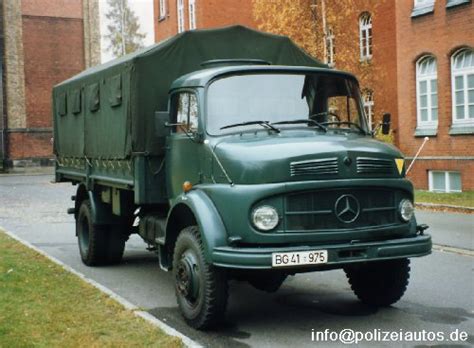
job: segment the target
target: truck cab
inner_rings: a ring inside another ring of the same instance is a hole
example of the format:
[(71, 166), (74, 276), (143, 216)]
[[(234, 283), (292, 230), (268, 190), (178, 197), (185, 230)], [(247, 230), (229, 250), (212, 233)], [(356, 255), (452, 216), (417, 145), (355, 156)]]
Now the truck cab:
[[(173, 82), (170, 94), (169, 135), (167, 139), (166, 170), (172, 222), (174, 210), (189, 211), (195, 220), (194, 233), (200, 235), (204, 259), (215, 269), (225, 270), (226, 276), (246, 279), (263, 290), (274, 290), (289, 275), (302, 272), (344, 268), (356, 293), (366, 303), (388, 305), (399, 299), (406, 286), (409, 257), (427, 255), (431, 250), (431, 240), (417, 224), (414, 214), (412, 185), (405, 177), (404, 156), (393, 146), (375, 139), (367, 124), (356, 78), (348, 73), (328, 69), (279, 66), (245, 66), (211, 68), (184, 76)], [(198, 256), (186, 257), (186, 250), (175, 256), (174, 269), (179, 289), (192, 289), (200, 275), (192, 270), (199, 266)], [(369, 277), (386, 277), (387, 289), (377, 289), (370, 279), (365, 279), (362, 286), (360, 278)], [(399, 284), (391, 283), (394, 273), (405, 272), (405, 279)], [(183, 302), (193, 301), (188, 292), (184, 290), (178, 293)], [(378, 266), (384, 271), (375, 273), (374, 266)]]

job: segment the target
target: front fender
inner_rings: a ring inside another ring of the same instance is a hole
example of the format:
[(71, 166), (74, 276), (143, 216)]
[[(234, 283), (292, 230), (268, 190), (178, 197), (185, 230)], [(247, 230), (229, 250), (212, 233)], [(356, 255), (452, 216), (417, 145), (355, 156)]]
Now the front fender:
[(199, 228), (207, 262), (212, 263), (211, 255), (215, 247), (227, 246), (227, 232), (222, 220), (213, 202), (206, 193), (198, 189), (194, 189), (187, 193), (184, 193), (177, 197), (173, 202), (167, 222), (165, 239), (167, 243), (177, 237), (172, 234), (180, 232), (175, 230), (175, 226), (171, 225), (173, 220), (171, 218), (175, 212), (179, 210), (184, 205), (191, 211)]

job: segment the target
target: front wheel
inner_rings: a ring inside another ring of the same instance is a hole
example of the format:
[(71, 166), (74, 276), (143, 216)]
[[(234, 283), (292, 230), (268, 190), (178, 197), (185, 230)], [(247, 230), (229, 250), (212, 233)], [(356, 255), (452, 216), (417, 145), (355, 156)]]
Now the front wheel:
[(204, 329), (216, 326), (224, 317), (227, 303), (228, 293), (228, 285), (226, 273), (223, 269), (217, 268), (207, 262), (205, 258), (203, 246), (197, 226), (190, 226), (181, 231), (176, 242), (173, 258), (173, 273), (175, 281), (175, 287), (178, 305), (185, 320), (191, 327), (198, 329)]
[(400, 259), (367, 263), (358, 265), (350, 266), (344, 269), (352, 289), (361, 302), (370, 305), (383, 307), (388, 306), (398, 301), (403, 295), (406, 290), (408, 284), (410, 269), (409, 265), (410, 261), (406, 259)]

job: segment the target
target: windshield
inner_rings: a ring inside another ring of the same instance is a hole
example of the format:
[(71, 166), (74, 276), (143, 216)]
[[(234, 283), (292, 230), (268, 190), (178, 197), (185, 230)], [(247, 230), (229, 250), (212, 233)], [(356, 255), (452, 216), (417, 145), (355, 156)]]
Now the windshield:
[[(272, 129), (264, 126), (264, 122), (280, 129), (291, 127), (302, 127), (318, 129), (341, 129), (362, 132), (367, 130), (360, 102), (359, 90), (356, 82), (350, 79), (333, 74), (316, 73), (308, 74), (286, 74), (267, 73), (261, 74), (238, 75), (224, 78), (215, 81), (208, 87), (207, 108), (207, 132), (212, 135), (218, 135), (260, 129)], [(316, 127), (316, 123), (323, 125)]]

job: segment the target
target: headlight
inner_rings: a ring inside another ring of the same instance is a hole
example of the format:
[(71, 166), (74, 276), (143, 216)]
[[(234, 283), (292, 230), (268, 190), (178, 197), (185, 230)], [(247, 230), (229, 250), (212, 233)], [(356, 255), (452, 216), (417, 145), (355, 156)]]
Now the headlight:
[(401, 219), (406, 222), (410, 221), (414, 214), (414, 207), (411, 201), (407, 199), (403, 199), (400, 203), (399, 207), (399, 211)]
[(278, 225), (279, 219), (276, 209), (270, 206), (262, 206), (255, 209), (252, 213), (252, 221), (255, 227), (260, 230), (264, 231), (268, 231), (274, 229)]

